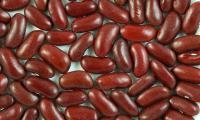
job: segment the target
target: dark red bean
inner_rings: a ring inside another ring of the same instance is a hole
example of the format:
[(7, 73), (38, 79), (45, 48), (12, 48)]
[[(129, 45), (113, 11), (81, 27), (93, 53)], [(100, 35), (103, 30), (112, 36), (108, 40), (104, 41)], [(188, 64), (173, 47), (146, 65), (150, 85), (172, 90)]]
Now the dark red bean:
[(7, 31), (7, 27), (6, 24), (2, 23), (0, 23), (0, 37), (4, 37), (7, 33), (8, 29)]
[(92, 105), (94, 105), (94, 107), (95, 107), (105, 116), (109, 117), (113, 117), (117, 115), (118, 114), (118, 110), (116, 106), (107, 98), (103, 92), (97, 89), (91, 89), (88, 95), (89, 97), (89, 99)]
[(190, 5), (191, 0), (174, 0), (173, 5), (174, 10), (178, 13), (180, 14), (184, 14), (186, 12)]
[(120, 30), (122, 37), (129, 41), (134, 42), (147, 42), (153, 39), (154, 38), (155, 38), (157, 32), (155, 28), (151, 26), (147, 25), (127, 25), (125, 26)]
[(29, 4), (30, 0), (16, 0), (18, 1), (14, 0), (1, 0), (0, 3), (0, 7), (5, 10), (9, 10), (12, 11), (23, 8)]
[(26, 18), (24, 17), (25, 16), (19, 13), (18, 13), (14, 15), (11, 20), (10, 24), (10, 28), (8, 33), (7, 34), (5, 42), (6, 47), (15, 48), (19, 46), (22, 42), (25, 34), (26, 28)]
[(199, 51), (195, 51), (183, 53), (179, 55), (178, 54), (178, 58), (177, 56), (179, 62), (184, 64), (191, 65), (199, 65), (200, 63), (200, 49)]
[(120, 6), (122, 6), (126, 4), (127, 0), (113, 0), (116, 2), (114, 3)]
[(167, 16), (163, 24), (158, 32), (157, 37), (157, 41), (163, 44), (167, 44), (171, 43), (174, 38), (177, 35), (181, 28), (181, 20), (178, 14), (174, 12), (170, 12)]
[(120, 27), (116, 24), (112, 23), (108, 23), (108, 24), (103, 25), (99, 30), (97, 33), (96, 38), (94, 44), (94, 50), (97, 56), (102, 57), (104, 57), (109, 53), (112, 48), (114, 41), (117, 39), (119, 32)]
[(39, 53), (42, 58), (49, 64), (55, 68), (57, 70), (62, 73), (66, 72), (66, 70), (67, 72), (69, 68), (71, 63), (68, 55), (58, 48), (52, 45), (46, 45), (48, 44), (44, 45), (40, 48), (40, 52)]
[(3, 10), (0, 10), (0, 22), (7, 23), (11, 20), (11, 17), (9, 13)]
[(167, 12), (168, 12), (172, 9), (173, 1), (174, 0), (160, 0), (160, 6), (162, 10), (162, 11)]
[(123, 115), (118, 116), (115, 120), (131, 120), (131, 118), (127, 116)]
[(22, 120), (37, 120), (39, 116), (38, 110), (35, 108), (30, 108), (26, 110), (22, 118)]
[(193, 118), (182, 114), (181, 113), (174, 110), (169, 110), (166, 114), (164, 118), (164, 120), (195, 120)]
[[(0, 109), (4, 109), (9, 107), (10, 106), (14, 103), (14, 98), (12, 96), (8, 95), (4, 95), (0, 96)], [(1, 118), (1, 117), (0, 116), (0, 118)]]
[(3, 74), (0, 74), (0, 94), (4, 93), (6, 90), (8, 86), (8, 82), (9, 82), (7, 77)]
[(119, 8), (121, 7), (115, 5), (115, 4), (108, 0), (99, 0), (98, 4), (99, 10), (101, 14), (109, 19), (113, 20), (114, 22), (121, 23), (128, 23), (129, 21), (129, 15), (127, 11), (122, 8)]
[(37, 7), (37, 9), (42, 10), (42, 11), (46, 10), (48, 2), (48, 0), (34, 0)]
[(41, 46), (45, 39), (45, 33), (41, 31), (35, 30), (37, 31), (34, 31), (30, 32), (26, 38), (26, 39), (20, 46), (17, 50), (16, 55), (20, 58), (24, 59), (28, 59), (35, 55), (37, 52), (38, 54), (39, 47)]
[(25, 71), (23, 67), (19, 62), (14, 55), (14, 54), (10, 49), (6, 48), (0, 48), (0, 63), (2, 67), (5, 74), (9, 77), (13, 79), (20, 79), (24, 77), (25, 75)]

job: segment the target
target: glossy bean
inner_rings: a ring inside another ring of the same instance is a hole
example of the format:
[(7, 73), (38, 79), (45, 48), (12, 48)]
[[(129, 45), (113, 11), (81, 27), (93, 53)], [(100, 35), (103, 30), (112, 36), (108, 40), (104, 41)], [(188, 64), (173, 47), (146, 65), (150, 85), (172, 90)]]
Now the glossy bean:
[(169, 110), (166, 114), (164, 118), (164, 120), (195, 120), (193, 118), (182, 114), (180, 112), (173, 110)]
[(8, 86), (8, 82), (9, 82), (7, 77), (3, 74), (0, 74), (0, 94), (4, 93), (6, 90)]
[(200, 49), (199, 51), (195, 51), (183, 53), (179, 55), (178, 54), (178, 58), (177, 56), (179, 62), (183, 64), (192, 65), (199, 65), (200, 63)]
[(3, 10), (0, 10), (0, 22), (7, 23), (11, 20), (11, 17), (9, 13)]
[(18, 9), (22, 9), (23, 8), (29, 4), (30, 0), (16, 0), (18, 1), (14, 0), (1, 0), (0, 3), (0, 7), (5, 10), (13, 11)]
[(160, 0), (160, 6), (162, 10), (162, 11), (167, 12), (168, 12), (172, 9), (173, 1), (174, 0)]
[(180, 14), (184, 14), (186, 12), (190, 5), (191, 0), (174, 0), (173, 5), (174, 10), (178, 13)]
[(2, 23), (0, 23), (0, 37), (4, 37), (7, 33), (8, 30), (6, 24)]
[(3, 95), (1, 96), (0, 97), (0, 109), (5, 109), (12, 105), (14, 102), (15, 101), (13, 97), (9, 95)]
[(127, 116), (123, 115), (118, 116), (115, 120), (131, 120), (131, 118)]
[(30, 108), (26, 110), (22, 118), (22, 120), (37, 120), (39, 116), (38, 110), (35, 108)]
[(43, 11), (46, 10), (48, 2), (48, 0), (34, 0), (37, 8), (38, 9)]
[(122, 6), (126, 4), (127, 0), (113, 0), (116, 2), (114, 3), (120, 6)]

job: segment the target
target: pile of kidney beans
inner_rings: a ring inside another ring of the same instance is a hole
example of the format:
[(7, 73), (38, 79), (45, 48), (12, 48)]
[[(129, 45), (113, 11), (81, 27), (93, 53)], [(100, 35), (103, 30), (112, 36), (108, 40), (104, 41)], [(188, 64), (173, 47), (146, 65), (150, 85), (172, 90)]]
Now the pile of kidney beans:
[[(189, 0), (99, 0), (95, 1), (89, 0), (78, 1), (46, 0), (0, 0), (0, 110), (0, 120), (35, 120), (44, 118), (46, 120), (129, 120), (137, 119), (142, 120), (193, 120), (193, 117), (199, 113), (199, 108), (196, 102), (200, 102), (200, 70), (196, 65), (200, 65), (200, 35), (195, 35), (200, 23), (200, 2), (193, 3)], [(76, 62), (81, 64), (82, 70), (69, 71), (72, 62)], [(23, 10), (24, 14), (19, 12), (11, 15), (12, 11)], [(69, 46), (69, 50), (62, 50), (62, 48)], [(34, 30), (26, 29), (33, 26)]]

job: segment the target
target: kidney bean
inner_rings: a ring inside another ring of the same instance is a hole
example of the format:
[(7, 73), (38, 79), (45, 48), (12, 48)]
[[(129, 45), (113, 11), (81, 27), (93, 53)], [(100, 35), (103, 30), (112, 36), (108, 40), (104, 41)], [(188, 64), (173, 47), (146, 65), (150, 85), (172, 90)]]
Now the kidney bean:
[(94, 44), (94, 50), (96, 55), (100, 57), (104, 57), (109, 53), (112, 48), (114, 41), (117, 39), (119, 32), (120, 27), (116, 24), (112, 23), (108, 23), (108, 24), (103, 25), (99, 30), (97, 33), (96, 38)]
[(76, 61), (80, 61), (86, 50), (93, 45), (94, 37), (92, 33), (88, 32), (83, 34), (79, 37), (79, 39), (75, 41), (74, 41), (69, 50), (69, 53), (68, 53), (71, 59), (71, 60)]
[(0, 48), (0, 63), (3, 68), (4, 73), (9, 77), (13, 79), (20, 79), (24, 77), (25, 75), (25, 71), (23, 67), (19, 62), (14, 55), (14, 54), (10, 49), (6, 48)]
[(89, 99), (92, 105), (96, 108), (105, 116), (109, 117), (113, 117), (117, 115), (118, 114), (118, 110), (116, 106), (107, 98), (103, 92), (97, 89), (91, 89), (89, 92), (88, 97), (89, 95)]
[(11, 20), (11, 17), (9, 13), (3, 10), (0, 10), (0, 22), (7, 23)]
[(38, 9), (42, 11), (45, 11), (47, 7), (48, 1), (49, 0), (34, 0), (35, 3), (37, 8)]
[(4, 95), (0, 96), (0, 109), (4, 109), (9, 107), (10, 106), (14, 103), (14, 98), (12, 96), (8, 95)]
[(103, 19), (102, 15), (98, 13), (93, 13), (95, 14), (92, 14), (88, 16), (81, 18), (75, 19), (73, 22), (71, 27), (74, 32), (84, 32), (97, 29), (98, 28), (103, 24)]
[(170, 12), (167, 16), (163, 24), (158, 32), (157, 37), (157, 41), (163, 44), (167, 44), (171, 43), (174, 37), (176, 37), (176, 36), (180, 30), (181, 28), (181, 20), (178, 14), (174, 12)]
[(151, 69), (158, 80), (162, 83), (167, 87), (171, 89), (175, 87), (176, 83), (176, 80), (174, 76), (163, 64), (156, 60), (152, 60), (151, 63)]
[(67, 72), (69, 68), (71, 63), (68, 55), (58, 48), (52, 45), (46, 45), (48, 44), (44, 45), (40, 48), (40, 49), (39, 53), (42, 58), (49, 64), (52, 66), (58, 71), (62, 73), (66, 72), (66, 70)]
[(67, 3), (65, 8), (68, 15), (75, 17), (80, 17), (88, 15), (95, 12), (97, 9), (97, 4), (93, 1), (84, 1), (78, 2), (74, 1), (76, 2), (71, 2)]
[(7, 31), (7, 27), (6, 24), (2, 23), (0, 23), (0, 37), (4, 37), (7, 33), (8, 29)]
[(12, 11), (23, 8), (29, 4), (30, 0), (16, 0), (18, 1), (14, 0), (1, 0), (0, 2), (0, 6), (2, 9)]
[(164, 118), (164, 120), (195, 120), (193, 118), (182, 114), (181, 113), (174, 110), (169, 110), (166, 114)]
[(3, 74), (0, 74), (0, 94), (4, 93), (6, 90), (8, 86), (8, 82), (9, 82), (7, 77)]
[(43, 98), (40, 102), (39, 105), (39, 109), (41, 112), (43, 117), (47, 120), (65, 120), (64, 116), (62, 115), (60, 111), (59, 111), (51, 100)]
[(114, 3), (120, 6), (122, 6), (126, 4), (127, 0), (113, 0), (116, 2)]
[(146, 47), (149, 53), (158, 60), (165, 64), (165, 65), (169, 66), (173, 66), (176, 62), (176, 56), (174, 52), (175, 51), (173, 51), (170, 49), (158, 43), (154, 42), (151, 42), (147, 44)]
[(184, 14), (186, 12), (190, 5), (191, 0), (174, 0), (173, 5), (174, 10), (178, 13), (180, 14)]
[(65, 113), (65, 117), (69, 120), (98, 120), (97, 112), (93, 109), (85, 106), (72, 106), (74, 107), (70, 107), (66, 109)]
[(85, 88), (92, 88), (93, 86), (93, 81), (91, 76), (87, 72), (81, 71), (72, 71), (74, 72), (69, 72), (60, 77), (59, 82), (60, 86), (65, 89), (80, 88), (84, 89)]
[(38, 110), (35, 108), (30, 108), (26, 110), (22, 118), (22, 120), (37, 120), (39, 116)]
[(129, 21), (129, 15), (127, 11), (117, 6), (110, 1), (108, 0), (99, 0), (98, 4), (99, 10), (99, 11), (102, 15), (115, 22), (120, 23), (128, 23)]
[(131, 54), (134, 62), (134, 65), (133, 72), (136, 77), (140, 77), (145, 74), (146, 74), (146, 71), (147, 73), (149, 67), (149, 63), (148, 54), (145, 47), (141, 44), (137, 43), (136, 44), (132, 44), (130, 51)]
[(195, 33), (199, 26), (200, 18), (200, 13), (199, 15), (200, 9), (200, 2), (196, 2), (192, 4), (187, 11), (185, 15), (185, 17), (183, 21), (182, 27), (184, 32), (190, 34)]
[(174, 0), (160, 0), (160, 6), (162, 10), (162, 11), (167, 12), (168, 12), (172, 9), (173, 1)]
[(35, 30), (37, 31), (33, 31), (29, 33), (26, 39), (20, 46), (17, 50), (16, 55), (20, 58), (24, 59), (28, 59), (35, 55), (38, 51), (39, 48), (42, 44), (45, 39), (45, 33), (41, 31)]
[(129, 0), (129, 8), (130, 16), (131, 20), (135, 23), (138, 23), (139, 24), (144, 22), (145, 18), (145, 12), (144, 8), (145, 6), (145, 2), (142, 0)]
[(199, 65), (200, 63), (200, 49), (199, 51), (195, 51), (183, 53), (179, 55), (178, 56), (178, 61), (181, 63), (189, 65)]
[(122, 37), (129, 41), (134, 42), (147, 42), (153, 39), (154, 38), (155, 38), (157, 32), (155, 28), (151, 26), (147, 25), (127, 25), (125, 26), (120, 30)]
[(118, 116), (115, 120), (131, 120), (131, 118), (127, 116), (123, 115)]
[(15, 48), (17, 47), (22, 43), (26, 29), (26, 23), (27, 25), (26, 18), (24, 17), (25, 16), (19, 13), (18, 13), (14, 15), (11, 20), (10, 24), (10, 28), (7, 34), (5, 40), (6, 38), (5, 43), (6, 47)]
[(102, 73), (109, 73), (113, 71), (116, 67), (116, 66), (112, 59), (111, 59), (107, 57), (102, 58), (89, 56), (84, 56), (81, 61), (81, 65), (84, 70), (91, 73), (97, 73), (95, 74)]
[(23, 82), (23, 83), (27, 90), (30, 90), (28, 91), (43, 95), (46, 97), (51, 98), (55, 98), (58, 94), (59, 93), (57, 85), (52, 81), (48, 80), (49, 79), (44, 79), (37, 77), (29, 76), (31, 77), (26, 78)]
[(45, 30), (50, 30), (52, 28), (52, 24), (49, 18), (44, 14), (36, 8), (34, 6), (30, 5), (26, 7), (24, 11), (24, 13), (26, 17), (29, 21), (29, 22), (40, 29)]

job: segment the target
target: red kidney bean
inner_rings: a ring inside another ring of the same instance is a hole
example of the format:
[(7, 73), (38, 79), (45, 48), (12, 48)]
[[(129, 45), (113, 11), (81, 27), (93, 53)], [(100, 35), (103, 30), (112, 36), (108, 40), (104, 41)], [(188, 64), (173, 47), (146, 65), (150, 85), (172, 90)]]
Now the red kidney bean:
[(48, 44), (44, 45), (40, 48), (40, 52), (39, 53), (42, 58), (49, 64), (55, 68), (57, 70), (62, 73), (66, 72), (66, 70), (67, 72), (69, 68), (71, 63), (68, 55), (58, 48), (52, 45), (46, 45)]
[(141, 44), (137, 43), (136, 44), (132, 44), (130, 51), (131, 54), (134, 62), (134, 65), (133, 72), (136, 77), (140, 77), (145, 74), (146, 74), (146, 71), (147, 73), (149, 67), (149, 63), (148, 54), (145, 47)]
[(163, 17), (162, 12), (160, 8), (159, 1), (157, 0), (146, 0), (146, 17), (148, 21), (149, 23), (150, 21), (150, 24), (154, 25), (158, 25), (162, 24), (163, 20)]
[(130, 16), (131, 20), (135, 23), (138, 23), (139, 24), (144, 22), (145, 18), (145, 12), (144, 8), (145, 6), (145, 2), (142, 0), (129, 0), (129, 8)]
[(193, 3), (187, 11), (185, 15), (185, 17), (183, 21), (182, 27), (184, 32), (190, 34), (195, 33), (199, 26), (200, 18), (200, 13), (199, 15), (200, 9), (200, 2), (197, 2)]
[(145, 74), (147, 75), (145, 75), (141, 77), (134, 83), (130, 86), (128, 92), (129, 96), (135, 96), (141, 93), (146, 89), (147, 89), (151, 86), (152, 86), (155, 81), (155, 79), (153, 75)]
[(118, 116), (115, 120), (131, 120), (131, 118), (127, 116), (123, 115)]
[(28, 59), (35, 55), (37, 53), (38, 53), (39, 48), (42, 44), (45, 39), (45, 33), (41, 31), (35, 30), (37, 31), (33, 31), (29, 33), (26, 39), (20, 46), (17, 50), (16, 55), (20, 58), (24, 59)]
[(103, 19), (102, 15), (98, 13), (94, 13), (94, 14), (81, 18), (78, 18), (74, 20), (71, 27), (74, 32), (84, 32), (97, 29), (98, 28), (103, 24)]
[(14, 103), (14, 98), (12, 96), (8, 95), (4, 95), (0, 96), (0, 109), (4, 109), (9, 107), (10, 106)]
[(48, 0), (34, 0), (37, 7), (37, 9), (42, 10), (42, 11), (46, 10), (48, 2)]
[(98, 4), (99, 10), (99, 11), (101, 14), (109, 19), (110, 19), (115, 22), (120, 23), (128, 23), (129, 21), (129, 15), (127, 11), (122, 8), (119, 7), (112, 3), (111, 1), (107, 0), (99, 0)]
[(127, 94), (124, 92), (119, 90), (115, 90), (111, 92), (111, 97), (114, 102), (125, 111), (130, 115), (133, 116), (131, 115), (135, 116), (139, 114), (139, 111), (136, 105), (128, 95), (129, 94)]
[(171, 89), (175, 87), (176, 83), (176, 80), (174, 76), (163, 64), (156, 60), (152, 60), (151, 63), (151, 68), (156, 77), (157, 78), (159, 78), (157, 79), (167, 87)]
[(191, 0), (174, 0), (173, 5), (174, 10), (178, 13), (180, 14), (184, 14), (186, 12), (190, 5)]
[(50, 30), (52, 28), (52, 24), (49, 18), (44, 14), (36, 8), (34, 6), (30, 5), (26, 7), (24, 11), (24, 13), (26, 17), (29, 21), (29, 22), (40, 29), (45, 30)]
[(159, 119), (166, 113), (169, 108), (169, 103), (165, 101), (160, 101), (162, 102), (159, 102), (148, 107), (143, 110), (139, 116), (139, 120), (155, 120)]
[(158, 32), (157, 37), (157, 41), (163, 44), (167, 44), (171, 43), (174, 38), (177, 35), (181, 28), (181, 20), (178, 14), (174, 12), (170, 12), (167, 16), (163, 24)]
[(81, 65), (84, 70), (91, 73), (109, 73), (113, 71), (116, 67), (116, 66), (112, 59), (111, 59), (107, 57), (102, 58), (89, 56), (84, 56), (81, 61)]
[(22, 118), (22, 120), (37, 120), (39, 116), (38, 110), (35, 108), (30, 108), (26, 110)]
[(127, 0), (113, 0), (116, 2), (114, 3), (120, 6), (122, 6), (126, 4)]
[(62, 115), (60, 111), (59, 111), (51, 100), (47, 99), (46, 100), (45, 98), (41, 100), (39, 104), (39, 108), (41, 113), (42, 113), (42, 116), (47, 120), (65, 120), (64, 116)]
[(147, 25), (127, 25), (125, 26), (120, 30), (122, 37), (129, 41), (134, 42), (147, 42), (153, 39), (154, 38), (155, 38), (157, 32), (155, 28), (151, 26)]
[(150, 42), (152, 43), (148, 43), (146, 46), (147, 49), (150, 54), (158, 60), (165, 64), (165, 65), (169, 66), (173, 66), (176, 62), (176, 56), (174, 52), (175, 51), (173, 51), (170, 49), (160, 44), (155, 42)]
[(78, 40), (74, 41), (69, 50), (69, 53), (68, 53), (71, 59), (71, 60), (76, 61), (80, 61), (86, 50), (93, 45), (94, 37), (92, 33), (88, 32), (80, 36)]
[(91, 89), (89, 92), (88, 97), (89, 95), (89, 99), (92, 105), (94, 105), (94, 107), (95, 107), (105, 116), (109, 117), (113, 117), (117, 115), (118, 114), (118, 110), (116, 106), (107, 98), (103, 92), (97, 89)]
[(160, 6), (162, 10), (162, 11), (167, 12), (168, 12), (172, 9), (173, 1), (174, 0), (160, 0)]
[(189, 116), (193, 116), (198, 114), (199, 112), (199, 108), (197, 104), (188, 100), (187, 99), (175, 96), (174, 96), (170, 99), (170, 103), (173, 108), (179, 110), (177, 111), (181, 111), (185, 114)]
[(74, 1), (76, 2), (71, 2), (67, 3), (65, 8), (68, 15), (75, 17), (80, 17), (88, 15), (95, 12), (97, 9), (97, 4), (93, 1), (84, 1), (78, 2)]
[(52, 81), (48, 80), (49, 79), (44, 79), (37, 77), (31, 77), (33, 76), (29, 77), (23, 81), (25, 87), (31, 92), (32, 92), (43, 95), (46, 97), (51, 98), (55, 98), (58, 94), (59, 93), (57, 85)]
[(199, 51), (195, 51), (183, 53), (179, 55), (178, 54), (178, 58), (177, 56), (179, 62), (184, 64), (191, 65), (199, 65), (200, 63), (200, 49)]
[(3, 10), (0, 10), (0, 22), (7, 23), (11, 20), (11, 17), (9, 13)]
[(88, 73), (84, 71), (72, 71), (74, 72), (69, 72), (60, 77), (59, 82), (60, 86), (65, 89), (81, 88), (83, 89), (86, 88), (84, 89), (88, 88), (92, 88), (93, 86), (93, 82), (92, 78), (89, 73)]
[(88, 107), (82, 106), (72, 106), (74, 107), (70, 107), (66, 109), (65, 114), (66, 119), (71, 120), (98, 120), (97, 112), (93, 109)]
[(79, 90), (75, 90), (71, 91), (66, 91), (61, 93), (56, 99), (56, 103), (60, 105), (65, 107), (77, 105), (81, 104), (87, 101), (88, 97), (87, 96), (83, 91)]
[(193, 118), (182, 114), (181, 113), (174, 110), (169, 110), (165, 115), (164, 120), (195, 120)]
[(6, 90), (8, 86), (8, 82), (9, 82), (7, 77), (3, 74), (0, 74), (0, 94), (4, 93)]
[(7, 31), (7, 27), (6, 24), (2, 23), (0, 23), (0, 37), (4, 37), (7, 33), (8, 29)]
[(18, 1), (14, 0), (1, 0), (0, 2), (0, 6), (2, 9), (12, 11), (23, 8), (29, 4), (30, 0), (16, 0)]
[(117, 39), (119, 32), (120, 27), (116, 24), (112, 23), (108, 23), (108, 24), (103, 25), (99, 30), (97, 33), (96, 38), (94, 44), (94, 50), (97, 56), (102, 57), (104, 57), (109, 53), (112, 48), (114, 41)]
[(0, 63), (2, 67), (5, 74), (9, 77), (13, 79), (20, 79), (24, 77), (25, 75), (25, 71), (23, 67), (19, 62), (15, 56), (14, 55), (14, 54), (10, 49), (6, 48), (0, 48)]
[(19, 46), (22, 42), (25, 34), (26, 28), (26, 24), (27, 24), (25, 16), (19, 13), (18, 13), (14, 15), (11, 20), (10, 24), (10, 28), (7, 34), (5, 42), (6, 47), (15, 48)]

